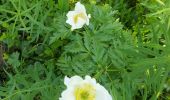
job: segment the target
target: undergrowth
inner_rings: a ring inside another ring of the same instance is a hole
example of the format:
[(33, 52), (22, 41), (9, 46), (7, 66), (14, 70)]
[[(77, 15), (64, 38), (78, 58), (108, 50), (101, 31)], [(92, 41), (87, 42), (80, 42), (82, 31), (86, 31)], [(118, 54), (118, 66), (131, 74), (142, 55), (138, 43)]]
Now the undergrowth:
[(70, 27), (66, 22), (66, 13), (73, 8), (77, 0), (1, 0), (0, 3), (0, 79), (0, 100), (58, 100), (65, 87), (63, 83), (64, 76), (69, 76), (78, 75), (84, 77), (85, 75), (89, 75), (95, 78), (100, 83), (106, 87), (113, 97), (114, 100), (166, 100), (170, 99), (169, 88), (170, 90), (170, 80), (169, 76), (170, 68), (170, 0), (82, 0), (87, 9), (87, 12), (91, 14), (90, 25), (83, 28), (71, 32)]

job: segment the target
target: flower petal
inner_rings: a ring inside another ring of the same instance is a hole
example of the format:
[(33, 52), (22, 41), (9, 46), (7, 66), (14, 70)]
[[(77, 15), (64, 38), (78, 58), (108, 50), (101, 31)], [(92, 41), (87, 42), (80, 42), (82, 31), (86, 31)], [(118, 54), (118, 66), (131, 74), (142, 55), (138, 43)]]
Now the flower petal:
[(91, 76), (86, 75), (88, 76), (85, 76), (85, 81), (86, 81), (90, 83), (94, 86), (96, 85), (96, 80), (95, 79), (90, 77)]
[(86, 10), (84, 5), (83, 5), (79, 2), (77, 2), (75, 6), (75, 11), (82, 12), (86, 13)]
[(112, 100), (112, 97), (104, 87), (99, 84), (97, 84), (96, 87), (96, 100)]
[(68, 20), (67, 18), (66, 23), (71, 24), (69, 25), (74, 25), (74, 17), (77, 13), (74, 11), (69, 11), (66, 16), (67, 16)]
[(78, 20), (79, 21), (75, 24), (77, 29), (80, 28), (84, 27), (83, 26), (86, 22), (87, 21), (79, 17)]
[(64, 80), (64, 84), (68, 87), (73, 87), (75, 86), (80, 82), (84, 80), (82, 78), (78, 76), (74, 76), (70, 78), (69, 78), (66, 76)]
[(89, 25), (89, 20), (91, 17), (91, 15), (89, 13), (87, 17), (86, 25)]
[(58, 99), (61, 100), (75, 100), (74, 93), (74, 88), (70, 88), (66, 89), (66, 90), (62, 92), (61, 96), (62, 97)]

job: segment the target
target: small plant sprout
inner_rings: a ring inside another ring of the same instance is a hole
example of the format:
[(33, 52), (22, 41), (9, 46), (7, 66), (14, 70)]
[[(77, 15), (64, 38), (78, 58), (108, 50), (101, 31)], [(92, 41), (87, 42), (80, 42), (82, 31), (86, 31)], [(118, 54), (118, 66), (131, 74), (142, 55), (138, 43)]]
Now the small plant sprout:
[(61, 97), (59, 100), (112, 100), (112, 97), (111, 96), (105, 88), (98, 83), (97, 84), (95, 79), (90, 77), (91, 76), (85, 76), (85, 79), (80, 78), (82, 77), (76, 76), (74, 76), (70, 78), (66, 77), (65, 76), (64, 83), (67, 87), (67, 89), (62, 92)]
[(87, 16), (86, 10), (84, 6), (85, 5), (83, 5), (79, 2), (78, 1), (75, 5), (75, 7), (74, 11), (69, 11), (66, 16), (67, 16), (68, 20), (67, 18), (66, 24), (67, 23), (71, 25), (71, 29), (73, 32), (74, 29), (78, 29), (83, 27), (84, 24), (89, 25), (89, 20), (91, 16), (90, 15), (89, 13)]

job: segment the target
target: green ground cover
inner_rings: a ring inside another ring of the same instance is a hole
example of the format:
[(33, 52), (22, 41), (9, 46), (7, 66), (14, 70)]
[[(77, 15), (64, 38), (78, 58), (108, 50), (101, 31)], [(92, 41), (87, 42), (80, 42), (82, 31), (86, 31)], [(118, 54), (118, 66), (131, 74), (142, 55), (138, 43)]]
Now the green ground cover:
[(90, 23), (88, 26), (86, 24), (83, 28), (70, 31), (71, 26), (66, 23), (66, 15), (70, 10), (74, 9), (75, 3), (79, 0), (0, 0), (0, 100), (57, 100), (61, 96), (61, 92), (66, 88), (63, 82), (64, 77), (78, 75), (84, 77), (85, 75), (89, 75), (93, 77), (109, 91), (114, 100), (170, 100), (170, 20), (170, 0), (80, 0), (85, 6), (88, 14), (91, 14)]

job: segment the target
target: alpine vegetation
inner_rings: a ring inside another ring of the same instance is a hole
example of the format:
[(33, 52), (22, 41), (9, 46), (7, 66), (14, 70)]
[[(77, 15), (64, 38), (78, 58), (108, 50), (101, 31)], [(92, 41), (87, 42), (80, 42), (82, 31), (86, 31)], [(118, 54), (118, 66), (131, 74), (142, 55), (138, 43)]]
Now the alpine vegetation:
[(59, 100), (112, 100), (112, 98), (108, 91), (101, 85), (98, 83), (97, 83), (95, 79), (90, 77), (91, 76), (85, 76), (85, 79), (83, 79), (79, 76), (74, 76), (70, 78), (69, 78), (66, 76), (64, 80), (64, 84), (66, 85), (67, 89), (62, 92), (61, 97)]
[(0, 100), (170, 100), (170, 0), (0, 0)]

